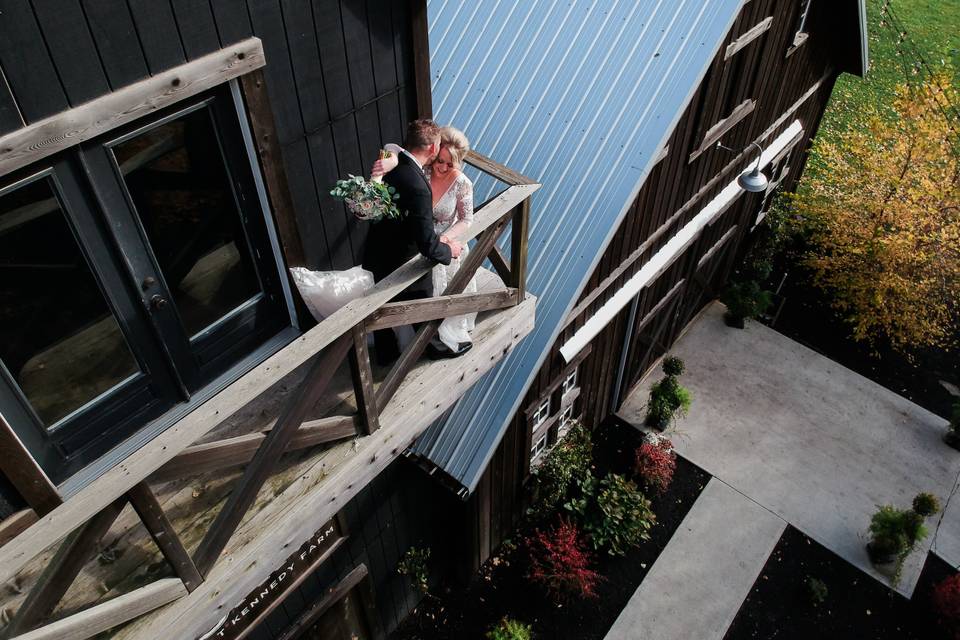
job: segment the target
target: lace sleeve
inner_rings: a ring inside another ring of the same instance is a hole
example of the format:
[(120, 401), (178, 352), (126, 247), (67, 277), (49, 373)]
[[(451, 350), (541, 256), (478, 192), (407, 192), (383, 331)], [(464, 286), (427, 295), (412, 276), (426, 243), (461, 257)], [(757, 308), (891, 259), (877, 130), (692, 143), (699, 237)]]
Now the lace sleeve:
[(460, 183), (457, 188), (457, 199), (456, 209), (458, 222), (463, 222), (468, 226), (472, 223), (474, 214), (473, 197), (473, 186), (471, 180), (461, 173), (459, 180)]

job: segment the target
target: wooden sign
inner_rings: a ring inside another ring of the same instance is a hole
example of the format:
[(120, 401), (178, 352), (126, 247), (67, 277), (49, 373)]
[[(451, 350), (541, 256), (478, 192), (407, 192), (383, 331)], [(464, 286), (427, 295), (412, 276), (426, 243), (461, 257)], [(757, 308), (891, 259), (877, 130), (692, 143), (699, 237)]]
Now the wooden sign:
[(196, 640), (243, 640), (295, 589), (312, 573), (329, 558), (346, 539), (347, 533), (341, 517), (333, 517), (265, 580), (239, 603), (211, 629)]

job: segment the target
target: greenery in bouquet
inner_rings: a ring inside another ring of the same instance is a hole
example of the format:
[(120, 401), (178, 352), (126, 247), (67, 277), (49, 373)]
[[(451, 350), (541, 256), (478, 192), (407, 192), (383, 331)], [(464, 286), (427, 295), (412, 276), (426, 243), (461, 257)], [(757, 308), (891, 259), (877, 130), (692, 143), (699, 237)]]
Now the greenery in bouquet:
[(350, 211), (358, 218), (362, 220), (378, 220), (382, 218), (400, 218), (401, 214), (395, 203), (399, 197), (394, 188), (378, 180), (367, 180), (361, 176), (350, 175), (347, 179), (338, 180), (330, 194), (334, 197), (344, 201)]

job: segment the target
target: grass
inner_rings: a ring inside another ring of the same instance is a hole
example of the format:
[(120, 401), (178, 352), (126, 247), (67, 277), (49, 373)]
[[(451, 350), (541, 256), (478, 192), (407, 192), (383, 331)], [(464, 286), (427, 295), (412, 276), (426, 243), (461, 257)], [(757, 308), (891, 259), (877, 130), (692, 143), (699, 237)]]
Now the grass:
[[(838, 80), (821, 127), (821, 135), (840, 136), (855, 120), (854, 116), (872, 105), (880, 108), (891, 103), (895, 87), (911, 78), (910, 67), (919, 59), (911, 52), (916, 49), (933, 68), (952, 66), (955, 72), (960, 70), (960, 0), (891, 0), (890, 6), (893, 14), (907, 31), (907, 42), (898, 45), (898, 33), (887, 19), (883, 25), (880, 10), (885, 0), (867, 0), (870, 67), (866, 80), (845, 73)], [(905, 55), (897, 54), (899, 48)]]

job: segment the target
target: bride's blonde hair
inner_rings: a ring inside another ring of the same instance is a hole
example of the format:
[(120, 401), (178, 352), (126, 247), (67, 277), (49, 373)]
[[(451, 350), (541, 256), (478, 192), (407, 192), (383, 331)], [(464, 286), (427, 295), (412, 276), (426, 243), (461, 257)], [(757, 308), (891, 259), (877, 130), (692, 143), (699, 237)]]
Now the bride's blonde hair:
[(458, 168), (462, 166), (463, 159), (470, 150), (469, 140), (464, 133), (460, 130), (450, 126), (440, 128), (441, 146), (447, 148), (454, 163)]

